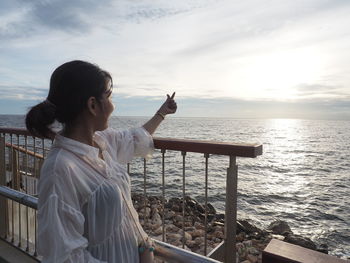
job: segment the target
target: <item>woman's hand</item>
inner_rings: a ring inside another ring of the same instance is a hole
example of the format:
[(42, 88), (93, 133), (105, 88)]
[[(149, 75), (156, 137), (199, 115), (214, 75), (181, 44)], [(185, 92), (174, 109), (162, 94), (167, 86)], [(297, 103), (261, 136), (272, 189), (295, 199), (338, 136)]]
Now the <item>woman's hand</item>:
[(167, 93), (167, 99), (159, 109), (155, 115), (147, 122), (143, 125), (144, 129), (145, 129), (152, 135), (155, 131), (159, 125), (164, 119), (166, 114), (171, 114), (175, 113), (177, 109), (177, 105), (174, 99), (175, 93), (175, 91), (170, 97)]
[(163, 115), (171, 114), (175, 113), (177, 109), (177, 105), (174, 99), (175, 95), (175, 91), (172, 95), (173, 96), (169, 96), (169, 94), (167, 94), (167, 98), (165, 102), (163, 104), (157, 112)]

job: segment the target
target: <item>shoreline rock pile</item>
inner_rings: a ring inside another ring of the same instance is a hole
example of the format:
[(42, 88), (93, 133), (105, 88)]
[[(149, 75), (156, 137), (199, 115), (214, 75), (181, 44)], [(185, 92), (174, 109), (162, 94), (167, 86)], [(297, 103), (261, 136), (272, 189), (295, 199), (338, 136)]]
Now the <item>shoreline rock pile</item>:
[[(205, 247), (205, 234), (207, 237), (207, 254), (217, 246), (224, 240), (224, 214), (219, 214), (211, 204), (207, 203), (207, 231), (205, 232), (205, 205), (201, 204), (187, 195), (184, 204), (182, 198), (172, 198), (168, 200), (163, 200), (162, 196), (149, 196), (145, 198), (139, 194), (132, 194), (134, 206), (139, 215), (140, 221), (146, 232), (153, 238), (158, 240), (162, 240), (164, 231), (165, 242), (180, 247), (184, 246), (185, 249), (203, 255)], [(237, 254), (237, 262), (252, 263), (256, 263), (261, 262), (261, 253), (273, 237), (287, 242), (323, 252), (328, 254), (328, 249), (326, 245), (322, 245), (318, 248), (315, 243), (308, 238), (294, 234), (286, 222), (282, 221), (276, 221), (271, 223), (265, 231), (253, 225), (246, 220), (237, 220), (236, 248)], [(164, 227), (163, 224), (163, 202), (164, 204)], [(182, 230), (184, 225), (184, 231)]]

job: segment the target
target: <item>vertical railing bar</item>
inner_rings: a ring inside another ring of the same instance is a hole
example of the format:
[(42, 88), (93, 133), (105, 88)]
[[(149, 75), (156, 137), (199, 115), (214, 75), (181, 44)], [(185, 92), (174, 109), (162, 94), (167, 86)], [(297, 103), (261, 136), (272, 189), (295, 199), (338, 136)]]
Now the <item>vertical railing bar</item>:
[(183, 219), (182, 222), (182, 229), (183, 233), (182, 244), (182, 248), (186, 247), (185, 246), (185, 160), (186, 152), (184, 151), (182, 151), (183, 161), (183, 184), (182, 188), (183, 192), (182, 212)]
[[(13, 136), (11, 132), (10, 137), (11, 151), (11, 160), (12, 164), (11, 165), (12, 173), (11, 184), (11, 188), (14, 189), (14, 175), (15, 171), (13, 163), (14, 162), (13, 157)], [(14, 202), (12, 199), (12, 212), (11, 210), (12, 216), (11, 220), (12, 222), (12, 236), (11, 243), (14, 243)]]
[(45, 141), (43, 137), (42, 140), (42, 153), (44, 160), (45, 158), (45, 146), (44, 148), (45, 144)]
[[(19, 239), (18, 246), (21, 247), (21, 240), (22, 238), (21, 233), (22, 235), (21, 226), (21, 205), (22, 204), (18, 203), (18, 213), (19, 231)], [(17, 176), (19, 177), (18, 180), (18, 184), (19, 188), (15, 190), (21, 191), (21, 181), (20, 164), (20, 151), (18, 151), (17, 163), (17, 167), (18, 171)], [(17, 133), (17, 142), (18, 148), (20, 145), (19, 140), (19, 136)]]
[(127, 163), (127, 172), (130, 176), (130, 163)]
[[(34, 213), (34, 247), (34, 256), (37, 256), (37, 210), (35, 210)], [(36, 139), (33, 135), (33, 141), (34, 163), (34, 178), (36, 178), (37, 180), (36, 167)], [(36, 189), (36, 180), (34, 180), (34, 185), (33, 187), (35, 191)]]
[(148, 220), (147, 221), (146, 212), (146, 206), (147, 204), (146, 193), (147, 195), (146, 190), (146, 160), (144, 157), (144, 201), (143, 199), (144, 203), (144, 227), (146, 230), (146, 224)]
[[(1, 153), (0, 160), (0, 185), (2, 186), (6, 186), (7, 181), (6, 176), (7, 171), (6, 170), (6, 138), (4, 134), (0, 135), (0, 155)], [(4, 209), (4, 214), (0, 215), (1, 217), (1, 223), (4, 223), (4, 226), (0, 225), (0, 233), (2, 238), (3, 236), (6, 240), (7, 239), (8, 231), (8, 211), (7, 213), (8, 207), (8, 199), (6, 198), (0, 198), (0, 203), (1, 209)]]
[[(25, 193), (28, 194), (28, 146), (27, 135), (25, 135), (25, 152), (26, 150), (25, 157), (25, 173), (26, 177), (25, 184)], [(27, 205), (26, 207), (26, 217), (27, 233), (27, 237), (26, 244), (27, 242), (26, 252), (29, 252), (29, 210)]]
[[(6, 227), (7, 225), (6, 239), (7, 241), (7, 238), (10, 238), (10, 215), (9, 211), (10, 209), (10, 205), (8, 201), (6, 201)], [(9, 169), (11, 169), (10, 161), (10, 157), (12, 153), (10, 153), (10, 149), (8, 149), (8, 161)], [(5, 172), (6, 184), (7, 186), (7, 181), (6, 172)], [(6, 171), (6, 155), (5, 157), (5, 169)], [(6, 154), (6, 146), (5, 148), (5, 156)], [(6, 137), (5, 138), (5, 144), (6, 142)], [(6, 134), (4, 135), (6, 136)]]
[(165, 154), (166, 150), (164, 149), (161, 150), (162, 156), (162, 210), (163, 208), (162, 217), (162, 241), (165, 242)]
[(204, 225), (205, 223), (204, 244), (204, 254), (206, 257), (207, 253), (207, 236), (208, 228), (207, 230), (208, 221), (207, 223), (208, 213), (208, 162), (209, 154), (205, 153), (207, 154), (204, 154), (205, 160), (205, 220)]

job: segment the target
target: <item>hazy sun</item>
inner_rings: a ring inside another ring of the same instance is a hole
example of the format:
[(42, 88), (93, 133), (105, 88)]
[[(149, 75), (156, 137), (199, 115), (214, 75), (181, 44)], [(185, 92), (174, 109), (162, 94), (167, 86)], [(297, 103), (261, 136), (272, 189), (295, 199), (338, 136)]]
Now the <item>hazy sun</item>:
[(248, 99), (253, 99), (260, 98), (265, 99), (288, 100), (299, 99), (298, 87), (299, 85), (317, 82), (321, 75), (322, 67), (324, 61), (322, 58), (322, 54), (313, 49), (307, 48), (294, 50), (279, 52), (278, 51), (261, 55), (247, 59), (245, 65), (242, 69), (238, 81), (241, 87), (241, 96)]

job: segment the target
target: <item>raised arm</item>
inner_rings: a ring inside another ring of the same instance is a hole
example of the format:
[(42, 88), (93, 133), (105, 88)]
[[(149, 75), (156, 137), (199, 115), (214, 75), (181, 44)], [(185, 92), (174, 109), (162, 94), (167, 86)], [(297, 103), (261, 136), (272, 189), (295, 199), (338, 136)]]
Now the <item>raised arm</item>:
[(164, 119), (167, 114), (171, 114), (175, 113), (177, 109), (177, 105), (174, 99), (175, 95), (175, 91), (170, 97), (167, 93), (167, 98), (160, 108), (152, 118), (143, 125), (144, 128), (151, 134), (153, 134), (157, 128)]

